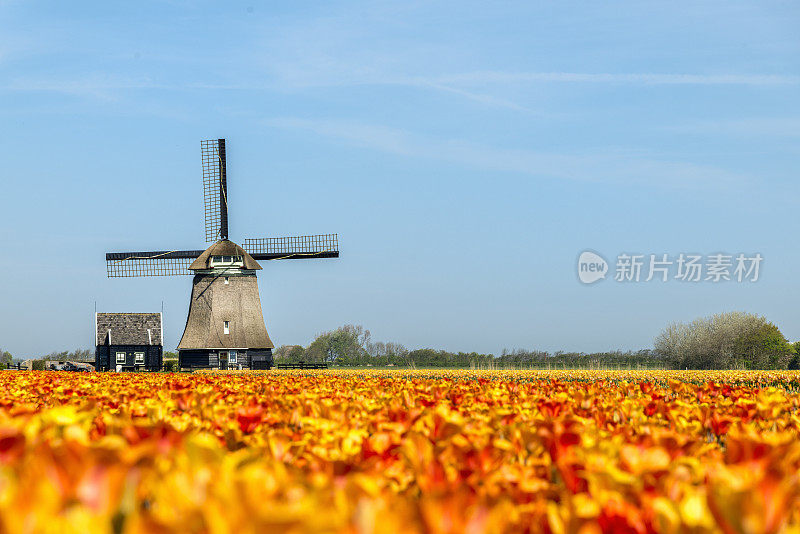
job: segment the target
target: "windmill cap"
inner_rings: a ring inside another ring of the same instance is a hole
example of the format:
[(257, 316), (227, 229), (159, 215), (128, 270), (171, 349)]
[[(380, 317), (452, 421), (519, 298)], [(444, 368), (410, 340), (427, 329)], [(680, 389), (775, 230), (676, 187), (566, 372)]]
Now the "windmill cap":
[(243, 248), (229, 240), (220, 240), (213, 244), (200, 255), (188, 268), (190, 270), (203, 270), (210, 269), (209, 263), (212, 256), (242, 256), (243, 260), (243, 269), (250, 270), (258, 270), (262, 269), (258, 262), (247, 252)]

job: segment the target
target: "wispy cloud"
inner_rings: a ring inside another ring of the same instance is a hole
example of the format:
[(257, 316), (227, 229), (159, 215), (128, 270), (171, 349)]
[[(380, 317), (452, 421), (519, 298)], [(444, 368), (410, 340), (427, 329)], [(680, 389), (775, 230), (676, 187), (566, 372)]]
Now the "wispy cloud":
[(800, 75), (750, 74), (705, 74), (683, 73), (592, 73), (570, 72), (526, 72), (478, 71), (429, 76), (425, 75), (415, 75), (401, 76), (388, 74), (349, 72), (343, 69), (334, 73), (305, 70), (302, 75), (288, 77), (283, 81), (299, 86), (376, 85), (396, 85), (427, 86), (433, 88), (447, 88), (455, 86), (465, 86), (507, 84), (546, 84), (559, 83), (594, 84), (661, 85), (750, 85), (755, 86), (800, 85)]
[(167, 84), (161, 84), (145, 78), (138, 79), (117, 77), (113, 75), (90, 75), (82, 78), (64, 79), (30, 78), (17, 78), (9, 80), (5, 83), (0, 83), (0, 90), (4, 90), (16, 92), (49, 92), (83, 96), (90, 96), (105, 100), (112, 100), (116, 98), (114, 92), (119, 90), (132, 89), (166, 89), (172, 87)]
[(474, 72), (446, 75), (435, 78), (435, 82), (444, 83), (553, 83), (606, 83), (662, 85), (800, 85), (800, 76), (792, 75), (750, 74), (710, 74), (670, 73), (590, 73), (568, 72), (523, 72), (478, 71)]
[(464, 98), (492, 107), (504, 108), (529, 114), (542, 115), (542, 113), (529, 107), (518, 104), (512, 101), (487, 94), (470, 91), (438, 83), (433, 83), (425, 81), (413, 82), (410, 81), (403, 84), (415, 87), (426, 88), (445, 93), (455, 94)]
[(747, 136), (757, 136), (800, 137), (800, 118), (786, 117), (762, 118), (753, 117), (747, 118), (727, 120), (705, 121), (693, 121), (683, 124), (666, 128), (671, 131), (700, 134)]
[(503, 108), (541, 116), (544, 112), (497, 95), (497, 87), (516, 85), (520, 86), (531, 85), (566, 84), (640, 86), (746, 86), (775, 87), (800, 85), (800, 75), (756, 74), (638, 73), (530, 72), (494, 71), (476, 71), (438, 75), (393, 73), (361, 66), (353, 68), (333, 60), (329, 62), (313, 62), (281, 67), (272, 71), (273, 87), (288, 90), (325, 87), (382, 86), (410, 87), (453, 94), (489, 107)]
[[(71, 79), (19, 78), (0, 83), (0, 90), (20, 92), (50, 92), (93, 97), (102, 100), (116, 100), (116, 92), (123, 90), (168, 90), (172, 91), (203, 90), (289, 91), (327, 87), (382, 86), (408, 87), (456, 95), (464, 99), (486, 106), (542, 116), (547, 113), (494, 94), (491, 87), (496, 85), (571, 83), (582, 84), (697, 85), (800, 86), (800, 76), (784, 75), (764, 75), (720, 74), (714, 75), (686, 74), (535, 72), (480, 71), (433, 76), (412, 76), (396, 75), (368, 70), (349, 71), (344, 68), (314, 72), (314, 69), (307, 69), (295, 75), (285, 71), (266, 73), (259, 79), (216, 83), (212, 81), (157, 81), (148, 77), (136, 78), (117, 76), (113, 73), (91, 74)], [(5, 52), (0, 48), (0, 63)]]
[[(274, 80), (231, 83), (197, 82), (180, 82), (176, 83), (158, 82), (148, 79), (117, 78), (113, 76), (103, 75), (72, 79), (14, 79), (0, 84), (0, 90), (19, 92), (50, 92), (82, 96), (96, 97), (103, 100), (114, 100), (113, 91), (128, 90), (168, 90), (172, 91), (193, 90), (287, 91), (286, 85)], [(505, 99), (421, 79), (408, 79), (361, 81), (354, 80), (323, 83), (305, 83), (293, 88), (368, 85), (378, 86), (383, 85), (406, 86), (458, 95), (463, 98), (491, 107), (504, 108), (529, 114), (542, 115), (538, 111)], [(0, 49), (0, 61), (2, 61), (2, 53)]]
[(614, 151), (601, 154), (559, 154), (517, 149), (506, 149), (477, 144), (455, 139), (440, 139), (415, 135), (407, 131), (355, 122), (335, 120), (314, 120), (298, 118), (271, 118), (265, 124), (276, 128), (305, 131), (334, 139), (352, 146), (403, 156), (425, 158), (449, 162), (467, 167), (499, 172), (520, 174), (538, 178), (549, 178), (620, 184), (634, 184), (672, 188), (739, 187), (748, 181), (747, 177), (716, 167), (691, 163), (650, 159)]

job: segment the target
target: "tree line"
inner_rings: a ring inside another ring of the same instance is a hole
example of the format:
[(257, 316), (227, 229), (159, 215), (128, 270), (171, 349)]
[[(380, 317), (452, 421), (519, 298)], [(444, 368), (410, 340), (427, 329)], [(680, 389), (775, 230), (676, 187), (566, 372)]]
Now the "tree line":
[[(488, 369), (800, 369), (800, 342), (790, 343), (775, 325), (762, 316), (741, 312), (725, 312), (684, 323), (678, 322), (667, 325), (655, 339), (653, 349), (588, 353), (516, 349), (503, 351), (499, 356), (474, 352), (454, 352), (429, 348), (410, 350), (398, 342), (373, 341), (370, 331), (359, 325), (346, 325), (318, 335), (307, 347), (296, 345), (283, 345), (273, 351), (275, 363), (326, 363), (335, 367), (461, 368)], [(44, 368), (44, 360), (94, 362), (94, 352), (88, 348), (55, 352), (34, 359), (36, 368)], [(0, 369), (20, 360), (0, 348)], [(164, 352), (165, 367), (177, 368), (177, 353)]]
[(612, 351), (591, 353), (516, 349), (503, 351), (500, 355), (448, 351), (429, 348), (410, 350), (400, 343), (373, 341), (370, 332), (359, 325), (346, 325), (318, 335), (308, 347), (297, 345), (284, 345), (274, 350), (275, 363), (326, 363), (335, 367), (465, 368), (482, 369), (800, 369), (800, 342), (790, 343), (775, 325), (762, 316), (741, 312), (726, 312), (684, 323), (671, 323), (655, 339), (653, 348), (634, 351)]
[(77, 348), (73, 351), (54, 351), (46, 355), (30, 356), (19, 358), (14, 356), (7, 351), (0, 350), (0, 368), (4, 369), (24, 360), (33, 360), (34, 369), (44, 369), (45, 361), (70, 361), (90, 363), (93, 364), (95, 359), (94, 350)]
[(296, 345), (282, 345), (273, 351), (275, 363), (325, 363), (337, 367), (391, 367), (416, 368), (528, 369), (613, 368), (663, 368), (666, 364), (665, 359), (651, 350), (590, 353), (532, 351), (520, 349), (504, 350), (500, 356), (473, 352), (454, 352), (429, 348), (410, 350), (400, 343), (394, 342), (373, 341), (370, 332), (359, 325), (346, 325), (331, 331), (322, 333), (307, 347)]

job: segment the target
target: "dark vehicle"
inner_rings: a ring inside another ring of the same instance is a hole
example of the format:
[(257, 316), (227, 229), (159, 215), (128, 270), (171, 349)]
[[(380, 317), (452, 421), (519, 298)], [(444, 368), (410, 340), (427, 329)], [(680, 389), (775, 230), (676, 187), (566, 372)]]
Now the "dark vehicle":
[(67, 362), (63, 365), (61, 370), (67, 371), (78, 372), (89, 372), (89, 369), (85, 366), (80, 366), (75, 364), (71, 362)]

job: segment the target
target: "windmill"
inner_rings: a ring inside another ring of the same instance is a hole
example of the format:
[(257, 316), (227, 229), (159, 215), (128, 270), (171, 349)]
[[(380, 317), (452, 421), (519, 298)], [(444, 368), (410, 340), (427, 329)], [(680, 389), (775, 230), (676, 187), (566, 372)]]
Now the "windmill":
[[(262, 269), (258, 261), (294, 259), (335, 258), (339, 256), (337, 234), (246, 239), (241, 246), (229, 240), (228, 217), (229, 211), (225, 139), (201, 141), (206, 241), (213, 243), (206, 250), (169, 250), (142, 252), (115, 252), (106, 254), (108, 278), (183, 275), (193, 275), (192, 292), (185, 329), (178, 347), (180, 368), (265, 369), (271, 368), (273, 344), (265, 327), (255, 272)], [(106, 370), (112, 366), (98, 362)]]

